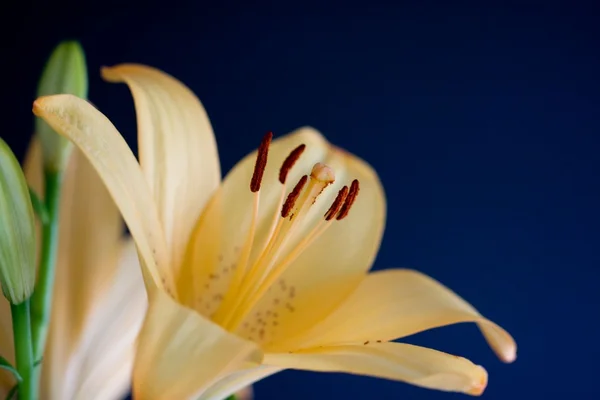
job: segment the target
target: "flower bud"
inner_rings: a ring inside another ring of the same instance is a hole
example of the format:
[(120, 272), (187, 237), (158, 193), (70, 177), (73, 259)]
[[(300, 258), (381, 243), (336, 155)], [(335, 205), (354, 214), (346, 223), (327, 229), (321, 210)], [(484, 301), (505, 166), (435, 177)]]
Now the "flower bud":
[[(88, 80), (85, 56), (82, 48), (78, 42), (67, 41), (59, 44), (51, 55), (44, 70), (39, 83), (37, 95), (41, 96), (59, 94), (72, 94), (82, 98), (87, 98), (88, 86)], [(71, 148), (71, 144), (67, 139), (60, 136), (44, 121), (40, 118), (36, 118), (36, 132), (40, 139), (43, 151), (44, 169), (56, 172), (63, 170), (66, 164)]]
[(0, 283), (4, 296), (13, 304), (19, 304), (30, 297), (34, 289), (36, 269), (36, 247), (34, 221), (34, 216), (28, 186), (18, 161), (6, 143), (0, 138)]

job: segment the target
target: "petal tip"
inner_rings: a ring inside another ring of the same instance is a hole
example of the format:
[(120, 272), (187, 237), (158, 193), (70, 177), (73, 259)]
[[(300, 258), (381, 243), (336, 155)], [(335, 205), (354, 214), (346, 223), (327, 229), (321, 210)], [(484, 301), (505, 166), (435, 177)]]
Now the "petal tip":
[(114, 83), (121, 82), (121, 79), (119, 74), (115, 71), (118, 67), (116, 67), (102, 66), (100, 69), (100, 73), (103, 79), (108, 82)]
[(311, 139), (314, 140), (321, 141), (325, 143), (329, 144), (324, 136), (320, 131), (315, 128), (311, 126), (306, 125), (298, 128), (292, 132), (292, 134), (305, 135)]
[(43, 106), (43, 98), (38, 98), (33, 102), (32, 109), (34, 115), (39, 116), (42, 110)]
[(53, 98), (60, 96), (62, 97), (70, 95), (48, 95), (46, 96), (41, 96), (36, 99), (33, 103), (32, 110), (34, 114), (39, 117), (44, 115), (48, 111), (49, 107), (52, 103)]
[(517, 356), (517, 352), (516, 345), (513, 345), (500, 354), (500, 358), (503, 362), (508, 364), (512, 363), (516, 360)]
[(478, 372), (478, 377), (468, 391), (464, 393), (474, 396), (481, 396), (485, 390), (487, 386), (488, 380), (488, 375), (486, 370), (482, 366), (477, 366)]

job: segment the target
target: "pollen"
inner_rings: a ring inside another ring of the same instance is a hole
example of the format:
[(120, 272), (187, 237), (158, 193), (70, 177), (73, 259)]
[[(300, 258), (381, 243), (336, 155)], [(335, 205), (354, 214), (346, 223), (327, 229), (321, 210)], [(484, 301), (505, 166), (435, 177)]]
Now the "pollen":
[(337, 220), (341, 220), (345, 218), (348, 214), (359, 193), (359, 181), (355, 179), (352, 182), (349, 191), (339, 212), (336, 218)]
[(251, 191), (255, 193), (260, 190), (262, 180), (267, 163), (268, 154), (268, 150), (273, 137), (273, 132), (267, 132), (263, 138), (258, 149), (258, 153), (252, 178), (250, 183), (250, 187)]
[(308, 175), (304, 175), (299, 181), (294, 188), (290, 193), (287, 198), (282, 208), (281, 213), (282, 218), (286, 218), (294, 207), (297, 200), (308, 179)]
[(349, 190), (347, 186), (344, 186), (339, 192), (331, 206), (324, 216), (326, 221), (329, 221), (335, 217), (342, 207), (347, 196)]
[(287, 176), (292, 168), (298, 160), (306, 148), (305, 144), (301, 144), (293, 150), (291, 152), (284, 161), (280, 169), (279, 176), (279, 180), (281, 184), (285, 184)]

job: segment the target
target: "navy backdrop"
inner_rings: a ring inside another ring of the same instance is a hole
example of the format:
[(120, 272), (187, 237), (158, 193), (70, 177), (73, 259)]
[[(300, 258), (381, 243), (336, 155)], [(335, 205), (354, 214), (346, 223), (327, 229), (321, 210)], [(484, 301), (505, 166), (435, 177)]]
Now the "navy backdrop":
[[(76, 38), (84, 44), (91, 73), (90, 97), (134, 145), (135, 127), (133, 104), (125, 86), (102, 83), (98, 73), (100, 66), (129, 61), (151, 64), (172, 74), (190, 86), (202, 99), (214, 126), (225, 172), (254, 146), (267, 129), (281, 135), (303, 125), (313, 125), (335, 143), (365, 158), (379, 171), (387, 192), (389, 213), (384, 241), (374, 269), (411, 266), (434, 276), (473, 303), (483, 313), (509, 330), (519, 343), (519, 357), (513, 365), (499, 363), (472, 324), (445, 328), (411, 337), (409, 341), (465, 356), (486, 367), (490, 376), (486, 399), (598, 398), (598, 350), (599, 206), (600, 65), (598, 11), (590, 5), (531, 3), (509, 6), (480, 1), (450, 6), (447, 1), (396, 5), (336, 4), (313, 6), (187, 2), (170, 1), (135, 4), (103, 2), (30, 2), (3, 7), (2, 102), (2, 136), (22, 155), (32, 127), (30, 110), (39, 73), (52, 47), (61, 39)], [(258, 399), (459, 399), (464, 395), (439, 393), (370, 378), (286, 371), (255, 386)]]

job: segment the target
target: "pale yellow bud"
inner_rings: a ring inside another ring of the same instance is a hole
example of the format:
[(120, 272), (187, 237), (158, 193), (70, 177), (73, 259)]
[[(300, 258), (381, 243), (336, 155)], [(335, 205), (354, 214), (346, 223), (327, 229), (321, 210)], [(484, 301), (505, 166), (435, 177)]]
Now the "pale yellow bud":
[(19, 304), (30, 297), (34, 289), (36, 268), (35, 267), (35, 243), (34, 215), (27, 184), (19, 163), (9, 147), (4, 141), (0, 138), (0, 283), (4, 296), (13, 304)]
[[(50, 57), (45, 68), (39, 83), (37, 96), (42, 96), (58, 94), (72, 94), (86, 99), (88, 90), (88, 80), (85, 56), (83, 50), (78, 42), (66, 41), (58, 45)], [(36, 118), (36, 132), (40, 139), (43, 151), (44, 168), (54, 172), (63, 170), (71, 149), (71, 143), (66, 139), (56, 134), (52, 128), (40, 118)]]

